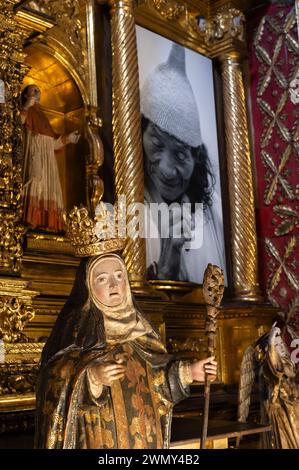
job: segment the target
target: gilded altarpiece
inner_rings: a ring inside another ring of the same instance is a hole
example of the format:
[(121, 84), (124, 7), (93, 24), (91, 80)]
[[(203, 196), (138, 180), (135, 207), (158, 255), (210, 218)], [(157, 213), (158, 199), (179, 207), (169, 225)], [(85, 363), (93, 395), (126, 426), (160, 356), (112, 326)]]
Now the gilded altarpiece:
[[(112, 117), (114, 165), (113, 170), (115, 195), (126, 194), (129, 203), (143, 202), (144, 192), (138, 73), (135, 24), (145, 27), (214, 60), (218, 86), (217, 101), (219, 132), (223, 134), (222, 170), (227, 176), (222, 183), (225, 196), (226, 242), (229, 276), (228, 287), (218, 320), (217, 355), (220, 367), (218, 386), (237, 383), (239, 364), (245, 347), (269, 326), (274, 310), (264, 300), (259, 290), (258, 263), (252, 167), (242, 64), (246, 54), (245, 13), (251, 1), (196, 1), (176, 2), (171, 0), (109, 1), (78, 0), (72, 1), (7, 1), (0, 8), (2, 34), (0, 77), (6, 85), (5, 103), (1, 104), (4, 134), (1, 140), (0, 181), (0, 224), (7, 235), (0, 238), (0, 266), (4, 273), (0, 281), (1, 308), (0, 313), (0, 334), (5, 346), (5, 361), (2, 365), (4, 382), (0, 382), (0, 412), (34, 410), (34, 379), (43, 342), (48, 335), (59, 311), (70, 291), (78, 262), (65, 235), (36, 231), (26, 231), (21, 219), (22, 164), (21, 149), (21, 129), (19, 112), (21, 87), (37, 80), (46, 92), (43, 104), (49, 116), (61, 126), (62, 131), (79, 127), (83, 142), (70, 158), (81, 159), (81, 179), (74, 180), (75, 189), (65, 186), (66, 207), (83, 202), (92, 211), (104, 192), (101, 169), (105, 164), (105, 151), (101, 137), (102, 113), (101, 104), (105, 99), (98, 92), (109, 73), (104, 69), (98, 47), (99, 39), (103, 33), (96, 26), (95, 19), (108, 12), (110, 20), (109, 39), (111, 43), (112, 95), (111, 111)], [(186, 357), (201, 357), (206, 349), (205, 328), (205, 307), (201, 288), (195, 285), (170, 282), (158, 283), (145, 281), (145, 244), (143, 239), (128, 240), (124, 255), (133, 288), (144, 310), (159, 327), (166, 340), (169, 350)], [(54, 77), (58, 77), (52, 90), (44, 84)], [(54, 106), (55, 97), (64, 100), (64, 107)], [(66, 185), (68, 180), (66, 164), (64, 168)]]
[(51, 327), (70, 290), (78, 262), (74, 257), (72, 248), (63, 233), (53, 233), (41, 230), (31, 230), (24, 225), (22, 217), (23, 155), (23, 133), (20, 112), (21, 108), (20, 91), (27, 85), (36, 84), (42, 92), (41, 106), (55, 130), (62, 135), (76, 128), (82, 136), (77, 150), (60, 155), (59, 167), (66, 211), (76, 204), (85, 203), (91, 210), (103, 192), (99, 169), (103, 161), (103, 145), (98, 131), (101, 125), (98, 106), (94, 41), (94, 5), (92, 1), (45, 2), (13, 1), (1, 2), (0, 10), (1, 24), (1, 55), (0, 78), (2, 87), (1, 108), (0, 177), (1, 181), (0, 220), (1, 225), (0, 260), (0, 329), (1, 351), (0, 407), (2, 433), (18, 427), (26, 429), (33, 424), (33, 413), (35, 405), (35, 384), (40, 354)]

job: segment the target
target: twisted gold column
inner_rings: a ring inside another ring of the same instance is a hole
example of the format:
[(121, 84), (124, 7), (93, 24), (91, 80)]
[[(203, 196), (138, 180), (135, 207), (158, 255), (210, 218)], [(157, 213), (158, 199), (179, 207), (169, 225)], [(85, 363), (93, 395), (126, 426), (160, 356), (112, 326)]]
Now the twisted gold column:
[[(138, 65), (133, 0), (108, 0), (111, 8), (111, 32), (112, 54), (112, 112), (114, 159), (114, 172), (116, 196), (125, 195), (127, 204), (144, 203), (144, 184), (143, 165), (142, 144), (140, 122), (140, 105)], [(134, 239), (128, 238), (123, 255), (132, 281), (140, 281), (144, 278), (146, 265), (145, 240), (139, 237)]]
[(246, 105), (242, 73), (238, 53), (228, 53), (221, 58), (222, 64), (223, 94), (224, 98), (225, 130), (227, 157), (231, 226), (232, 259), (233, 265), (233, 279), (236, 298), (242, 300), (260, 300), (260, 295), (258, 281), (257, 245), (254, 205), (253, 183), (246, 110)]

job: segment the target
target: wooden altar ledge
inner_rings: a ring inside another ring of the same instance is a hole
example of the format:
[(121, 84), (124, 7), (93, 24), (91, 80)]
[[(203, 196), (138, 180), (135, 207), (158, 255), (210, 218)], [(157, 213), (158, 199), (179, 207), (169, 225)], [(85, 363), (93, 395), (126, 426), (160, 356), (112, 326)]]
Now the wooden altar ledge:
[[(254, 423), (241, 423), (236, 421), (212, 420), (209, 423), (206, 445), (206, 449), (225, 449), (229, 447), (229, 438), (236, 438), (236, 448), (238, 445), (239, 441), (242, 436), (263, 433), (271, 430), (271, 425), (262, 425)], [(172, 449), (200, 449), (201, 420), (196, 418), (173, 418), (172, 431), (170, 447)]]

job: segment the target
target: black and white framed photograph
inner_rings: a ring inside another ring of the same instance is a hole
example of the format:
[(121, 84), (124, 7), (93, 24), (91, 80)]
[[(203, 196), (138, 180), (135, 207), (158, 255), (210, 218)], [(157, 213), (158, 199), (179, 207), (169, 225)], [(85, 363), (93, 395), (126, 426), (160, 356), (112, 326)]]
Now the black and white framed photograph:
[[(208, 263), (216, 264), (226, 272), (223, 223), (215, 101), (213, 79), (213, 65), (211, 60), (166, 38), (141, 27), (137, 26), (137, 38), (143, 147), (145, 203), (148, 208), (147, 215), (146, 249), (147, 263), (147, 278), (152, 279), (182, 281), (202, 283), (204, 271)], [(166, 210), (157, 210), (158, 205)], [(167, 207), (172, 209), (167, 212)]]

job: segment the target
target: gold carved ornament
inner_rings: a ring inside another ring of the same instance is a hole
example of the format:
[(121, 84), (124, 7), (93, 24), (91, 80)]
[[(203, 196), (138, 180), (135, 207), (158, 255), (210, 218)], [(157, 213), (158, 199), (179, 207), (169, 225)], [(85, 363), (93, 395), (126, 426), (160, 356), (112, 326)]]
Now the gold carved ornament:
[(244, 32), (245, 16), (240, 10), (233, 8), (219, 11), (213, 17), (205, 19), (206, 18), (200, 18), (195, 21), (190, 21), (190, 26), (199, 37), (202, 37), (207, 45), (212, 45), (223, 40), (236, 38), (240, 41), (244, 41)]
[(168, 20), (173, 20), (181, 16), (185, 9), (185, 6), (178, 2), (177, 2), (170, 0), (152, 0), (152, 2), (156, 10), (164, 17)]
[(217, 326), (216, 319), (219, 312), (219, 307), (221, 303), (224, 291), (224, 277), (222, 269), (217, 266), (210, 264), (209, 263), (205, 271), (203, 283), (203, 294), (206, 304), (207, 312), (205, 330), (206, 334), (208, 338), (208, 355), (214, 355), (216, 346), (216, 342), (215, 342)]
[(210, 16), (207, 9), (200, 11), (187, 3), (179, 2), (172, 0), (139, 0), (137, 4), (144, 4), (149, 7), (153, 8), (156, 12), (168, 21), (174, 23), (188, 35), (196, 39), (199, 39), (209, 46), (226, 39), (236, 38), (240, 41), (244, 41), (244, 30), (245, 16), (240, 10), (233, 8), (219, 9), (214, 16)]
[[(207, 307), (207, 311), (205, 328), (205, 332), (208, 338), (208, 355), (211, 356), (215, 355), (216, 344), (217, 316), (219, 312), (219, 307), (221, 303), (224, 291), (224, 275), (222, 269), (215, 265), (208, 264), (204, 274), (203, 287), (203, 294)], [(201, 450), (205, 448), (207, 435), (210, 395), (210, 382), (207, 374), (205, 374), (204, 401), (204, 412), (200, 446)]]
[[(70, 51), (72, 55), (75, 59), (80, 77), (84, 80), (86, 79), (86, 56), (84, 22), (81, 13), (81, 9), (85, 8), (86, 0), (64, 0), (63, 2), (59, 0), (49, 0), (45, 1), (41, 0), (29, 1), (27, 5), (32, 10), (52, 18), (57, 26), (57, 27), (53, 33), (53, 37), (61, 43), (64, 49)], [(50, 30), (49, 35), (52, 36), (52, 32)]]
[(94, 256), (111, 252), (120, 251), (124, 248), (125, 242), (124, 238), (119, 237), (120, 232), (118, 223), (119, 224), (122, 218), (121, 209), (115, 208), (113, 214), (107, 210), (105, 203), (100, 202), (96, 208), (94, 218), (90, 217), (87, 209), (83, 207), (74, 207), (67, 217), (65, 214), (64, 218), (66, 225), (66, 233), (75, 249), (75, 255), (81, 257)]
[(36, 375), (41, 352), (43, 344), (39, 343), (30, 343), (30, 339), (25, 335), (24, 330), (27, 323), (33, 319), (34, 315), (34, 310), (32, 304), (32, 299), (38, 292), (27, 290), (27, 282), (18, 279), (14, 279), (6, 277), (0, 280), (0, 344), (2, 347), (2, 357), (0, 357), (0, 409), (12, 406), (12, 402), (17, 406), (21, 405), (24, 399), (19, 395), (18, 401), (14, 395), (11, 399), (5, 395), (28, 393), (32, 393), (31, 398), (27, 397), (31, 404), (34, 399), (34, 387), (36, 380)]
[(24, 327), (27, 322), (31, 320), (34, 316), (34, 311), (32, 306), (26, 304), (21, 301), (17, 298), (12, 297), (10, 298), (6, 296), (0, 296), (0, 338), (7, 342), (14, 342), (22, 340), (27, 340), (25, 336), (22, 332)]
[(34, 310), (32, 306), (32, 298), (37, 295), (36, 291), (27, 290), (28, 283), (22, 280), (13, 278), (5, 277), (0, 280), (0, 339), (6, 343), (16, 343), (27, 342), (29, 341), (23, 332), (27, 322), (33, 319), (34, 315)]
[(0, 265), (7, 271), (19, 271), (21, 267), (22, 245), (22, 237), (24, 233), (24, 229), (20, 221), (21, 217), (22, 163), (21, 137), (22, 132), (19, 114), (19, 105), (18, 100), (23, 79), (27, 69), (23, 64), (24, 57), (23, 44), (26, 37), (25, 31), (15, 22), (13, 7), (16, 2), (10, 1), (3, 1), (0, 6), (0, 77), (4, 91), (0, 108), (0, 126), (1, 130), (0, 143), (0, 229), (1, 233), (0, 244)]

